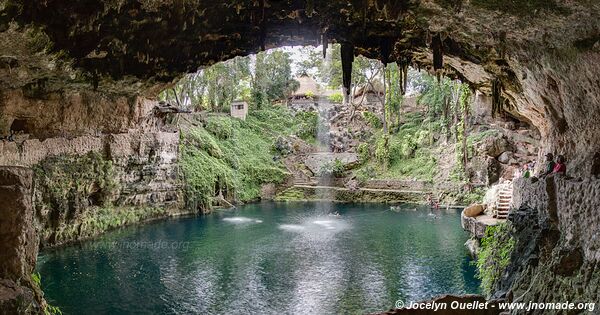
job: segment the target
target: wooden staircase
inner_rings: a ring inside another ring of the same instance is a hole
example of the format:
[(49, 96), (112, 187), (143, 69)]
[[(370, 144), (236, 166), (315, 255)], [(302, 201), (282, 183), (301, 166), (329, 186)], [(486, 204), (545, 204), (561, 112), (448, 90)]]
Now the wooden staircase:
[(500, 191), (498, 200), (496, 204), (496, 211), (494, 217), (498, 219), (507, 219), (509, 213), (512, 200), (513, 187), (511, 182), (511, 184), (507, 186)]

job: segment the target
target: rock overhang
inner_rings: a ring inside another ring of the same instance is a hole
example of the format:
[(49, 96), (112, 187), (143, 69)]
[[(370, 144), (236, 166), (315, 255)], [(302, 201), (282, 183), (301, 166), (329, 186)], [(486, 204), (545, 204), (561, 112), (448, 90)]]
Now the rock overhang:
[(349, 45), (354, 53), (388, 62), (397, 62), (404, 67), (408, 65), (461, 80), (493, 98), (495, 110), (532, 123), (554, 151), (589, 151), (584, 155), (591, 156), (600, 145), (600, 139), (579, 139), (594, 134), (589, 121), (579, 130), (570, 130), (582, 119), (593, 120), (600, 115), (593, 93), (600, 90), (594, 80), (597, 76), (595, 64), (600, 56), (600, 3), (589, 1), (513, 1), (509, 4), (485, 0), (407, 0), (401, 1), (379, 0), (325, 1), (304, 0), (200, 1), (170, 0), (117, 0), (107, 1), (75, 0), (66, 5), (60, 0), (35, 1), (1, 0), (0, 5), (0, 91), (21, 89), (25, 97), (41, 99), (48, 93), (67, 93), (74, 90), (93, 90), (103, 94), (151, 97), (183, 75), (220, 61), (283, 45), (316, 45), (333, 42)]

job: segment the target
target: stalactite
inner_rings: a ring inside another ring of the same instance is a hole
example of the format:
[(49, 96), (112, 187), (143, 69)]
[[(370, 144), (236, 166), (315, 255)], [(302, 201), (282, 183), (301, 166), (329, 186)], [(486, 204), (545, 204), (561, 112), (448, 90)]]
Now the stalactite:
[(432, 37), (431, 46), (431, 48), (433, 52), (433, 62), (434, 70), (438, 70), (443, 68), (443, 46), (441, 36), (440, 34), (436, 34), (436, 35)]
[(346, 99), (349, 99), (350, 90), (351, 86), (352, 70), (352, 66), (354, 59), (354, 45), (349, 43), (341, 43), (341, 56), (343, 77), (343, 81), (344, 95)]
[(261, 0), (260, 5), (261, 14), (260, 29), (260, 43), (261, 51), (265, 51), (266, 45), (265, 43), (266, 39), (266, 29), (265, 23), (266, 25), (265, 16), (265, 0)]
[(405, 59), (396, 62), (399, 70), (399, 85), (402, 96), (403, 95), (407, 94), (406, 93), (408, 78), (408, 71), (409, 63), (410, 62)]
[(386, 67), (389, 62), (390, 60), (390, 55), (392, 51), (392, 49), (393, 41), (389, 38), (382, 38), (380, 42), (380, 47), (381, 61)]
[(500, 80), (496, 78), (496, 79), (492, 81), (492, 117), (496, 117), (497, 114), (501, 114), (503, 111), (503, 104), (504, 100), (502, 96), (502, 84)]

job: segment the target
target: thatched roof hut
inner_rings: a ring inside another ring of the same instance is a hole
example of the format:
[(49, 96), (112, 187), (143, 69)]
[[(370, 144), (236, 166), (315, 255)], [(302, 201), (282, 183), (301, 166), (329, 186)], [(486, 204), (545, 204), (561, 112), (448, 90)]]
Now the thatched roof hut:
[(299, 77), (295, 79), (300, 83), (298, 88), (291, 96), (291, 98), (298, 99), (311, 98), (320, 94), (320, 88), (316, 81), (311, 77), (305, 74), (304, 74)]

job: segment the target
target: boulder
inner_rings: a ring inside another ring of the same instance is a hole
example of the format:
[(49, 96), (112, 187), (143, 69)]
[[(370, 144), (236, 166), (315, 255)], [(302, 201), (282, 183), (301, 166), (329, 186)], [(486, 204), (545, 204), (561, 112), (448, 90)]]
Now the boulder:
[(507, 164), (509, 163), (512, 157), (513, 153), (509, 151), (505, 151), (497, 158), (500, 163)]
[(495, 158), (502, 154), (503, 152), (508, 151), (514, 151), (512, 144), (508, 141), (504, 135), (497, 135), (492, 137), (488, 137), (478, 143), (478, 149), (477, 151), (481, 153)]
[(337, 160), (342, 162), (347, 169), (358, 163), (359, 161), (358, 155), (355, 153), (337, 153), (321, 152), (307, 155), (304, 163), (310, 171), (314, 174), (318, 174), (322, 167)]
[(475, 217), (483, 213), (486, 208), (486, 205), (484, 204), (474, 204), (468, 207), (463, 211), (463, 215), (466, 217)]

